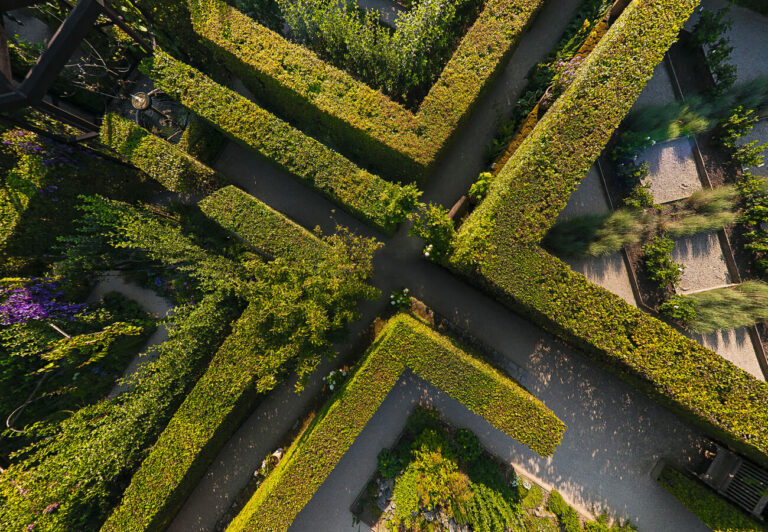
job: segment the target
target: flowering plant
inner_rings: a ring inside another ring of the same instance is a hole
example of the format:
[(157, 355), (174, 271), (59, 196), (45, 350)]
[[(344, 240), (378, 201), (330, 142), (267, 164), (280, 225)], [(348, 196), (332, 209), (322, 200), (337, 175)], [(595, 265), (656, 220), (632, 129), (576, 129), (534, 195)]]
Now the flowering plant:
[(5, 325), (11, 325), (36, 320), (52, 319), (57, 320), (70, 320), (85, 308), (85, 304), (72, 304), (63, 300), (64, 293), (60, 290), (60, 286), (58, 282), (45, 279), (32, 279), (21, 288), (0, 288), (0, 324)]

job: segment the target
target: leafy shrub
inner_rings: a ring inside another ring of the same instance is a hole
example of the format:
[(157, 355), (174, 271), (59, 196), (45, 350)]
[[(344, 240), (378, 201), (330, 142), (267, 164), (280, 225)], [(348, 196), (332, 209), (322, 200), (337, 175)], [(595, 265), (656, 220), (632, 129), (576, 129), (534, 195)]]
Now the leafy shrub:
[(471, 431), (467, 429), (461, 429), (456, 431), (454, 438), (457, 448), (458, 456), (466, 462), (471, 463), (478, 459), (482, 453), (482, 449), (478, 437)]
[(377, 456), (377, 468), (382, 477), (389, 479), (395, 477), (399, 474), (403, 467), (399, 457), (397, 454), (388, 449), (382, 449)]
[(673, 295), (659, 306), (659, 311), (662, 316), (671, 321), (683, 324), (688, 324), (695, 320), (697, 316), (695, 299), (690, 298), (685, 296)]
[(573, 217), (556, 223), (546, 235), (541, 244), (559, 256), (602, 256), (617, 252), (623, 247), (641, 239), (644, 231), (648, 230), (649, 223), (644, 215), (636, 210), (620, 209), (609, 215), (587, 215)]
[(477, 201), (481, 201), (485, 196), (493, 179), (493, 174), (489, 172), (482, 172), (471, 186), (469, 190), (469, 196)]
[(758, 281), (748, 281), (735, 286), (694, 293), (687, 298), (695, 304), (695, 315), (687, 322), (690, 329), (697, 332), (704, 333), (752, 325), (768, 318), (768, 284)]
[(546, 508), (557, 516), (560, 524), (565, 532), (581, 532), (581, 522), (578, 514), (571, 506), (567, 504), (558, 491), (552, 490), (549, 497)]
[(716, 137), (723, 147), (732, 150), (736, 149), (738, 139), (750, 132), (758, 121), (759, 117), (754, 109), (746, 109), (740, 105), (733, 110), (729, 116), (720, 120), (718, 124), (717, 133)]
[(745, 168), (750, 168), (761, 167), (764, 162), (764, 158), (762, 154), (768, 147), (768, 143), (760, 145), (757, 140), (737, 147), (732, 155), (733, 160)]
[(655, 207), (654, 197), (650, 191), (651, 186), (650, 182), (645, 184), (638, 184), (633, 187), (629, 195), (624, 200), (624, 205), (629, 208), (639, 210)]
[(671, 253), (674, 248), (674, 241), (668, 238), (662, 237), (654, 237), (651, 241), (643, 245), (642, 252), (642, 259), (649, 279), (656, 282), (662, 290), (668, 289), (669, 285), (675, 286), (679, 283), (684, 267), (672, 260)]
[(413, 226), (409, 231), (409, 235), (418, 237), (423, 239), (428, 247), (424, 255), (438, 262), (447, 256), (450, 251), (455, 233), (454, 221), (448, 217), (448, 211), (440, 205), (431, 203), (427, 205), (420, 205), (419, 211), (412, 216)]

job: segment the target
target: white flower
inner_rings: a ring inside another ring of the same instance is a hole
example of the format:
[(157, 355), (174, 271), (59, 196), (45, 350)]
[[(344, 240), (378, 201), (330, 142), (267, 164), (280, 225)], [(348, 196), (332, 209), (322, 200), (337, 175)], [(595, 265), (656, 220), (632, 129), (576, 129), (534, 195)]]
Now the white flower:
[(334, 386), (332, 383), (329, 387), (332, 392), (334, 390)]
[(425, 257), (429, 257), (430, 255), (430, 253), (429, 252), (425, 252), (424, 255)]
[(394, 301), (395, 300), (391, 301), (391, 305), (393, 305), (393, 306), (397, 303)]

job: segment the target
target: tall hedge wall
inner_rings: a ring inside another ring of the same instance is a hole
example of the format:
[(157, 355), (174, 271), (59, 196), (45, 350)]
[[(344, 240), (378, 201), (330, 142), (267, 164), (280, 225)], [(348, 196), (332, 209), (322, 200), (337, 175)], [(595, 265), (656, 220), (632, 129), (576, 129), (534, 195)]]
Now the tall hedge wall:
[(215, 171), (194, 159), (186, 153), (122, 116), (112, 113), (104, 116), (100, 132), (100, 140), (112, 148), (171, 191), (185, 193), (205, 194), (224, 184), (227, 180)]
[(260, 328), (251, 326), (251, 322), (259, 322), (259, 307), (251, 303), (232, 327), (232, 331), (213, 358), (208, 368), (176, 412), (125, 490), (121, 503), (101, 528), (105, 531), (127, 531), (162, 530), (166, 528), (223, 445), (249, 413), (257, 396), (272, 389), (278, 381), (277, 377), (287, 360), (276, 356), (268, 356), (260, 350)]
[(325, 251), (325, 245), (314, 235), (288, 218), (247, 193), (233, 186), (227, 186), (210, 195), (199, 203), (201, 210), (210, 218), (245, 241), (250, 246), (271, 257), (279, 256), (307, 260), (316, 260)]
[(662, 486), (674, 496), (689, 510), (693, 513), (714, 532), (765, 532), (768, 528), (754, 520), (699, 481), (666, 465), (658, 480)]
[(216, 83), (202, 73), (157, 49), (153, 59), (143, 65), (143, 69), (163, 90), (237, 142), (256, 151), (264, 158), (306, 182), (352, 213), (357, 215), (385, 232), (391, 232), (397, 223), (405, 219), (418, 194), (414, 186), (403, 186), (386, 181), (358, 167), (346, 158), (286, 123), (239, 94)]
[(519, 42), (545, 0), (488, 0), (484, 9), (462, 40), (453, 56), (415, 114), (342, 71), (324, 62), (309, 50), (290, 42), (219, 0), (191, 0), (190, 7), (193, 27), (235, 75), (239, 77), (254, 94), (293, 122), (325, 132), (327, 141), (350, 150), (349, 155), (380, 171), (405, 180), (419, 176), (435, 159), (507, 57)]
[(401, 314), (390, 320), (375, 341), (353, 375), (337, 397), (329, 403), (285, 455), (275, 471), (271, 474), (231, 524), (227, 530), (285, 531), (332, 471), (382, 403), (405, 369), (409, 369), (442, 390), (499, 429), (545, 456), (551, 455), (561, 439), (566, 426), (540, 402), (502, 374), (464, 352), (450, 341), (408, 315)]
[(486, 199), (460, 229), (451, 263), (512, 306), (526, 312), (544, 327), (581, 348), (624, 379), (703, 427), (714, 437), (733, 446), (764, 464), (768, 464), (768, 386), (670, 327), (628, 305), (615, 295), (591, 283), (537, 245), (631, 106), (697, 3), (697, 0), (635, 0), (584, 63), (571, 87), (561, 96), (504, 167)]

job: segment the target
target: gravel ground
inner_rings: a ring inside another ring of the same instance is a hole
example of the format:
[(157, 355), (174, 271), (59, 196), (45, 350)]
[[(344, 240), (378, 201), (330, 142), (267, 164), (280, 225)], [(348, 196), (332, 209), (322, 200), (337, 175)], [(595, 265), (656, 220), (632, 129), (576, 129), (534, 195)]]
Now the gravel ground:
[(575, 216), (581, 216), (589, 214), (606, 214), (610, 212), (610, 208), (604, 190), (597, 168), (593, 165), (578, 187), (571, 195), (566, 206), (560, 213), (558, 217), (558, 221), (562, 221)]
[(661, 105), (674, 101), (676, 97), (668, 70), (663, 60), (655, 69), (652, 77), (635, 103), (632, 109), (632, 113), (644, 107), (654, 105)]
[[(744, 82), (762, 76), (768, 75), (768, 55), (766, 51), (768, 44), (768, 18), (748, 9), (736, 6), (731, 6), (728, 18), (732, 23), (732, 27), (726, 34), (734, 49), (731, 56), (731, 63), (737, 65), (737, 82)], [(704, 8), (715, 11), (731, 4), (724, 0), (703, 0), (701, 4)], [(686, 24), (687, 29), (692, 29), (698, 19), (696, 12)]]
[[(768, 144), (768, 118), (764, 118), (757, 123), (751, 132), (740, 139), (739, 144), (745, 144), (756, 140), (760, 144)], [(768, 176), (768, 147), (763, 151), (764, 163), (762, 167), (748, 169), (755, 175)]]
[(731, 278), (728, 272), (727, 265), (717, 234), (713, 232), (709, 232), (676, 239), (672, 255), (674, 261), (682, 264), (685, 268), (677, 292), (681, 294), (686, 294), (691, 292), (712, 289), (731, 284)]
[(752, 342), (746, 329), (742, 327), (737, 329), (730, 329), (704, 335), (700, 334), (689, 334), (690, 337), (704, 346), (716, 352), (729, 361), (748, 372), (760, 380), (766, 380), (757, 360), (757, 356)]
[(667, 142), (659, 143), (649, 148), (639, 156), (638, 161), (648, 163), (650, 167), (649, 177), (645, 179), (644, 183), (651, 182), (650, 191), (655, 199), (656, 203), (665, 203), (685, 198), (702, 187), (694, 159), (691, 141), (687, 138), (680, 138)]

